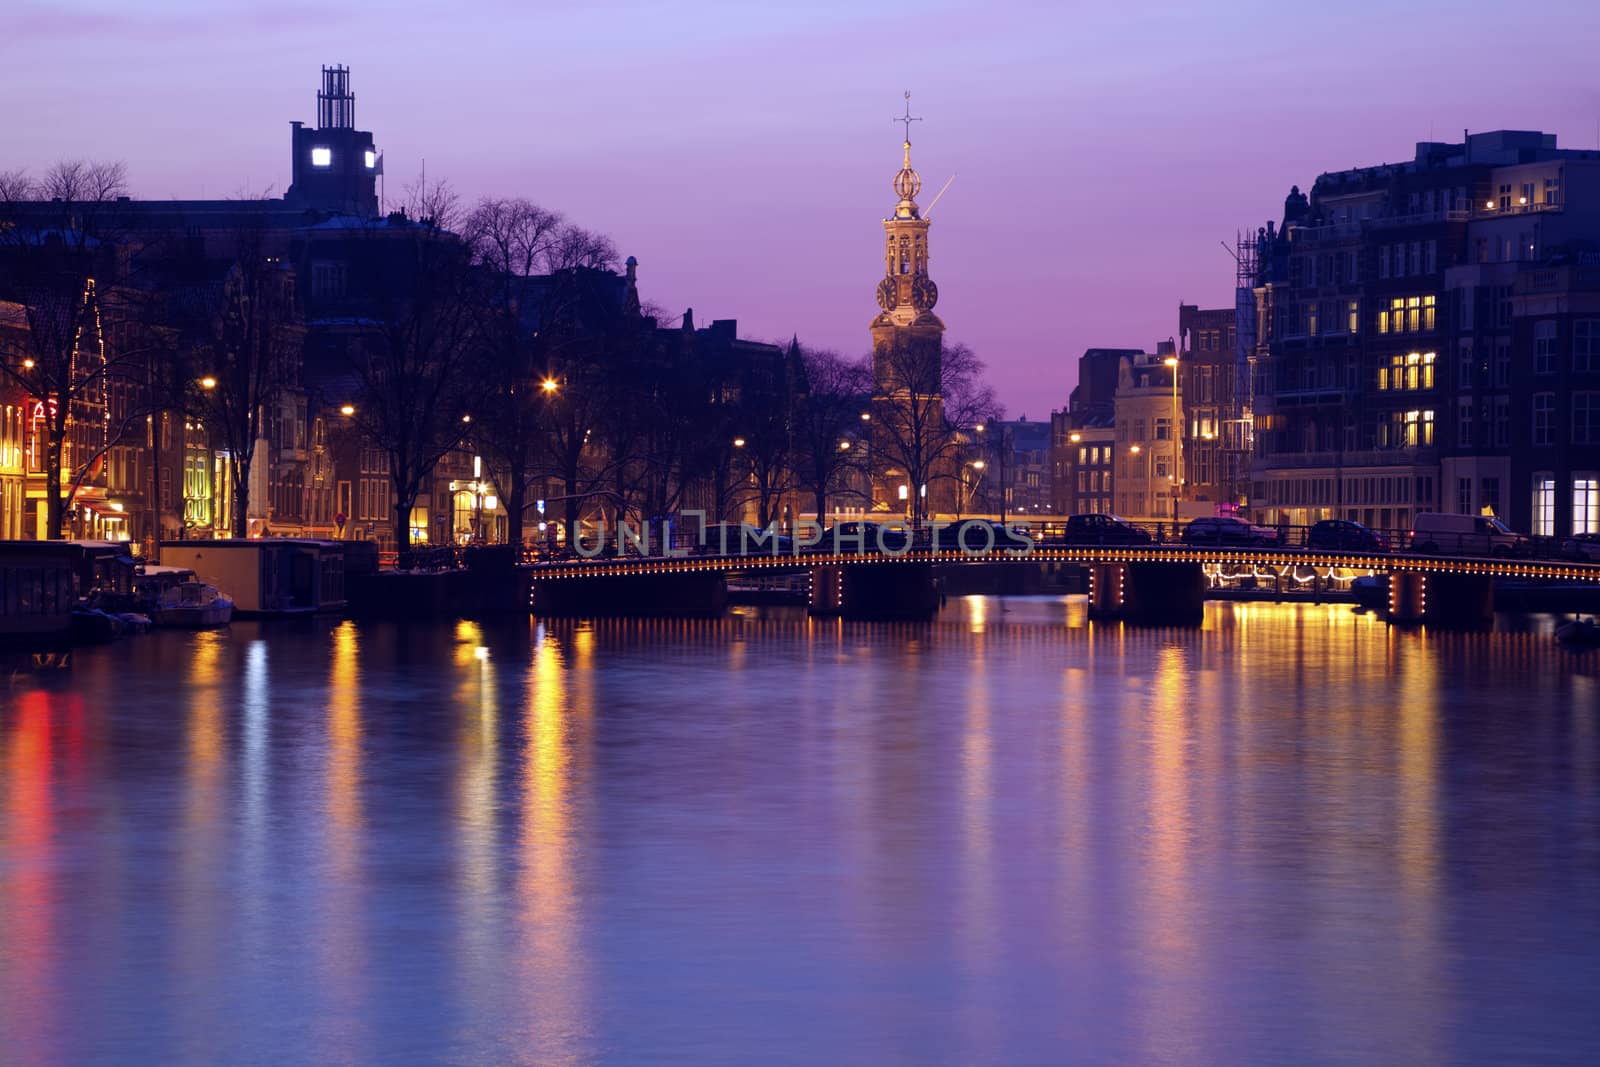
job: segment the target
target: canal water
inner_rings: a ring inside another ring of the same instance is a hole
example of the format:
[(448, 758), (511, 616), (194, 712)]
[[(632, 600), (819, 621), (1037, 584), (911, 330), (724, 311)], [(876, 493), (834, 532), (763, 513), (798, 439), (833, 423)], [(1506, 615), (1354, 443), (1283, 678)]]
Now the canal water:
[(1345, 607), (1211, 604), (1200, 630), (1147, 630), (1087, 622), (1079, 600), (956, 600), (929, 626), (815, 622), (794, 611), (746, 609), (719, 621), (408, 625), (325, 621), (150, 635), (78, 654), (70, 670), (0, 681), (0, 1059), (9, 1064), (582, 1063), (788, 1064), (1591, 1063), (1600, 1038), (1600, 655), (1562, 652), (1540, 619), (1495, 635), (1392, 630)]

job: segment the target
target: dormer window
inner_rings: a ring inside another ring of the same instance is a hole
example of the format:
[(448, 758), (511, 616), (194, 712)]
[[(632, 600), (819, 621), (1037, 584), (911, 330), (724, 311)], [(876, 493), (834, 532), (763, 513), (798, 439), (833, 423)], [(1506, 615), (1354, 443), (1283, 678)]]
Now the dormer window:
[(331, 166), (332, 158), (331, 148), (324, 146), (316, 146), (311, 149), (311, 162), (314, 167), (327, 167)]

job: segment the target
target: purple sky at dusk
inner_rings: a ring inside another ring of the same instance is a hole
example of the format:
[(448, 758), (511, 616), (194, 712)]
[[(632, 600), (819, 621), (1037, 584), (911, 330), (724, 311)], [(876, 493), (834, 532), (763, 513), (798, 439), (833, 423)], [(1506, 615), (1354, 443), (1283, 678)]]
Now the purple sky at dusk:
[(1459, 139), (1463, 127), (1545, 129), (1570, 147), (1595, 145), (1600, 98), (1594, 75), (1600, 23), (1594, 4), (1556, 0), (1525, 9), (1478, 3), (1301, 5), (1293, 15), (1283, 4), (868, 3), (641, 2), (424, 4), (415, 0), (259, 3), (184, 0), (9, 2), (0, 13), (1, 168), (43, 168), (61, 157), (123, 158), (138, 197), (217, 197), (286, 187), (290, 119), (313, 121), (320, 64), (350, 65), (360, 128), (371, 130), (384, 153), (391, 201), (426, 162), (429, 178), (447, 178), (463, 196), (524, 195), (607, 234), (639, 260), (642, 295), (675, 313), (739, 318), (743, 334), (864, 352), (899, 146), (901, 91), (912, 89), (914, 158), (929, 198), (954, 171), (960, 175), (932, 217), (932, 268), (949, 337), (977, 348), (1009, 413), (1039, 419), (1065, 404), (1084, 347), (1150, 345), (1176, 332), (1176, 304), (1231, 305), (1232, 262), (1219, 243), (1280, 213), (1285, 191), (1327, 169), (1409, 158), (1418, 139)]

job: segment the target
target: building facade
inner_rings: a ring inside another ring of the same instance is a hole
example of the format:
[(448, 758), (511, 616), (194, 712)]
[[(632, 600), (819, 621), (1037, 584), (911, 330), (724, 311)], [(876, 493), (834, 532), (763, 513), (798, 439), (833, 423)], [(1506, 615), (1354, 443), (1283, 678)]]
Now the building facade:
[(1156, 353), (1140, 353), (1122, 357), (1114, 403), (1115, 412), (1114, 497), (1117, 514), (1135, 521), (1170, 522), (1177, 521), (1180, 477), (1177, 430), (1182, 424), (1181, 395), (1175, 394), (1176, 356), (1171, 346), (1161, 345)]
[(1420, 143), (1408, 162), (1325, 173), (1307, 196), (1292, 189), (1280, 224), (1258, 230), (1254, 248), (1253, 455), (1250, 510), (1258, 520), (1298, 524), (1339, 516), (1382, 528), (1405, 529), (1419, 511), (1493, 512), (1521, 530), (1554, 537), (1599, 528), (1590, 505), (1600, 454), (1590, 411), (1600, 383), (1590, 357), (1592, 324), (1600, 320), (1594, 292), (1600, 235), (1600, 152), (1559, 149), (1553, 135), (1518, 130), (1469, 135), (1460, 143)]
[(1246, 500), (1249, 492), (1250, 465), (1248, 408), (1245, 403), (1247, 375), (1242, 373), (1238, 357), (1237, 308), (1202, 309), (1194, 305), (1180, 305), (1178, 339), (1180, 405), (1185, 414), (1181, 429), (1182, 499), (1234, 507)]
[(1050, 442), (1051, 494), (1052, 511), (1057, 515), (1088, 513), (1114, 514), (1117, 508), (1113, 487), (1115, 472), (1115, 401), (1122, 361), (1142, 353), (1138, 348), (1090, 348), (1079, 357), (1077, 381), (1066, 408), (1052, 413)]

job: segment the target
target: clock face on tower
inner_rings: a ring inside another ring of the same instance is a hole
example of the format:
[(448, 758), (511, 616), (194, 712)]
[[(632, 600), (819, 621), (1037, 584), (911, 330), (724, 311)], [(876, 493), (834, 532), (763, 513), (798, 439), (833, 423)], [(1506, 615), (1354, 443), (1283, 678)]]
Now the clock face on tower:
[(911, 293), (913, 306), (920, 310), (931, 310), (937, 302), (938, 296), (937, 286), (927, 276), (919, 276), (913, 280)]
[(895, 306), (897, 299), (897, 287), (893, 279), (886, 277), (881, 280), (877, 289), (877, 300), (881, 308), (888, 310)]

